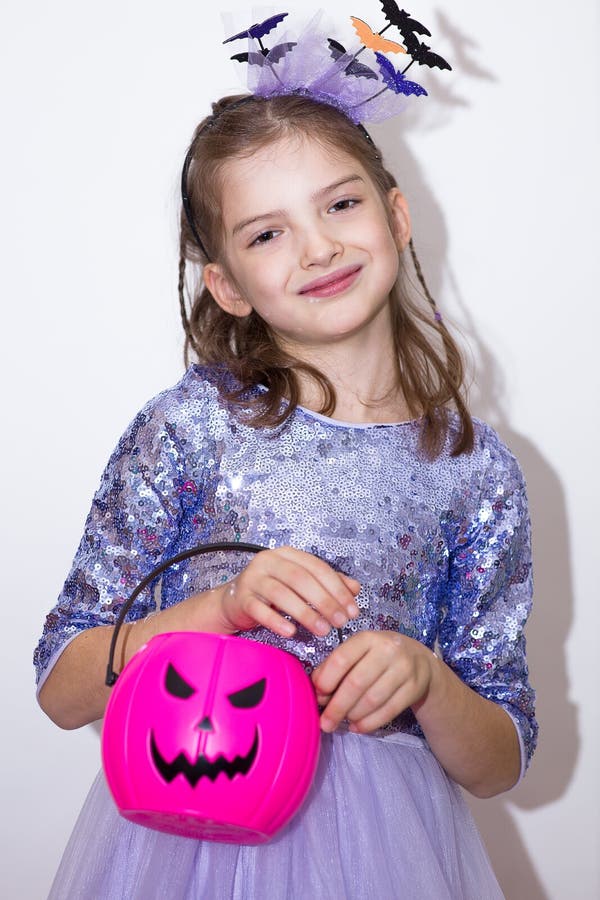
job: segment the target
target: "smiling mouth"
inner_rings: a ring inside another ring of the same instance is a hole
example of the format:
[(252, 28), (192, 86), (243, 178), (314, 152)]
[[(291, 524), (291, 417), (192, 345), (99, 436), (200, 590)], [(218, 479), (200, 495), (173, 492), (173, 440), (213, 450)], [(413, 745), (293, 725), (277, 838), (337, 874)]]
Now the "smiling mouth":
[(236, 774), (246, 775), (256, 759), (259, 743), (258, 733), (255, 728), (254, 740), (247, 754), (235, 756), (233, 760), (229, 760), (221, 754), (211, 762), (203, 754), (199, 755), (196, 761), (192, 763), (182, 751), (171, 762), (167, 761), (158, 748), (154, 734), (151, 731), (151, 751), (154, 764), (159, 773), (167, 783), (172, 782), (177, 775), (183, 775), (193, 789), (203, 776), (214, 782), (219, 774), (224, 772), (231, 781)]
[(299, 292), (302, 296), (321, 297), (329, 297), (342, 292), (348, 288), (357, 278), (363, 266), (356, 266), (347, 271), (340, 277), (311, 287), (305, 288)]

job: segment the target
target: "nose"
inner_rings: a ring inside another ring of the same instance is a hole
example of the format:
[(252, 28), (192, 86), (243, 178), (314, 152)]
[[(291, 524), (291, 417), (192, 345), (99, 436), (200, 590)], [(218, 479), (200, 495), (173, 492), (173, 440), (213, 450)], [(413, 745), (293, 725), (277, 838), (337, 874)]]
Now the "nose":
[(325, 225), (320, 227), (316, 226), (307, 229), (303, 237), (301, 260), (302, 268), (309, 268), (313, 266), (328, 267), (334, 258), (343, 252), (342, 245), (329, 230)]
[(200, 730), (210, 732), (214, 731), (214, 728), (210, 719), (209, 716), (205, 716), (196, 726)]

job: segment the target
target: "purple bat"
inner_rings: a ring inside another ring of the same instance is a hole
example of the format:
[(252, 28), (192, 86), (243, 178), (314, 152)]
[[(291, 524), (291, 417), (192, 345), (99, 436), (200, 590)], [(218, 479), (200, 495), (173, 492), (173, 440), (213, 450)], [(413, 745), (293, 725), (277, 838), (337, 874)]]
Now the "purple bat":
[(274, 46), (271, 50), (265, 48), (259, 53), (243, 52), (233, 55), (230, 59), (242, 62), (246, 62), (252, 65), (257, 65), (261, 66), (276, 63), (296, 45), (296, 42), (286, 42)]
[(223, 43), (247, 37), (255, 38), (259, 40), (276, 27), (289, 13), (277, 14), (267, 19), (261, 23), (255, 23), (246, 30), (227, 39)]
[(380, 52), (375, 53), (382, 77), (388, 88), (392, 89), (395, 93), (399, 94), (420, 96), (427, 95), (427, 91), (419, 84), (408, 80), (401, 72), (397, 71), (391, 62)]

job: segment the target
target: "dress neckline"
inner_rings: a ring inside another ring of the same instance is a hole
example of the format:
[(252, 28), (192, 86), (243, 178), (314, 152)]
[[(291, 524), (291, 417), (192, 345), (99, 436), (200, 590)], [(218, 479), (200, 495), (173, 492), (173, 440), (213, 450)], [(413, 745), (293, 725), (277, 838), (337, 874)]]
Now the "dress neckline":
[[(393, 427), (402, 427), (419, 425), (422, 421), (423, 417), (396, 422), (349, 422), (342, 420), (335, 419), (310, 409), (298, 403), (296, 410), (304, 414), (306, 417), (315, 419), (334, 427), (363, 430), (382, 427), (386, 428)], [(261, 383), (257, 383), (256, 388), (263, 392), (267, 390), (267, 387)], [(288, 401), (284, 398), (282, 402), (287, 405)]]
[(377, 428), (402, 427), (418, 425), (422, 421), (422, 417), (398, 422), (349, 422), (332, 418), (305, 407), (299, 404), (296, 408), (309, 418), (313, 418), (328, 424), (334, 427), (338, 427), (364, 430), (368, 429)]

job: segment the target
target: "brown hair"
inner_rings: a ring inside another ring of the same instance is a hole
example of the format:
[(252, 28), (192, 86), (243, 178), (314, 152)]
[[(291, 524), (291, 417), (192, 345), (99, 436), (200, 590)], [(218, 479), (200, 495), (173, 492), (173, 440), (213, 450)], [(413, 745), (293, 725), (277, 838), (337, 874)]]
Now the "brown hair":
[[(227, 96), (213, 104), (213, 113), (198, 125), (191, 146), (191, 160), (186, 179), (190, 215), (204, 247), (200, 248), (183, 209), (181, 215), (179, 278), (180, 308), (185, 335), (185, 363), (189, 364), (191, 350), (200, 362), (227, 366), (242, 387), (225, 391), (226, 399), (250, 409), (250, 425), (272, 427), (283, 424), (300, 402), (300, 387), (296, 372), (303, 371), (320, 386), (324, 400), (320, 412), (328, 416), (335, 410), (336, 396), (332, 383), (320, 371), (283, 351), (269, 325), (253, 311), (245, 318), (233, 316), (221, 309), (200, 279), (192, 290), (189, 315), (186, 308), (185, 261), (200, 264), (221, 258), (224, 234), (220, 203), (221, 189), (221, 168), (225, 160), (247, 156), (264, 146), (290, 134), (306, 135), (353, 157), (365, 168), (389, 211), (387, 192), (397, 185), (393, 175), (384, 168), (378, 148), (341, 111), (302, 95), (294, 94), (267, 98)], [(404, 256), (400, 255), (400, 275), (390, 294), (393, 333), (398, 363), (398, 381), (412, 416), (423, 416), (421, 446), (430, 458), (439, 454), (450, 428), (449, 407), (455, 407), (461, 423), (453, 439), (452, 456), (473, 449), (473, 426), (463, 398), (464, 365), (458, 347), (441, 320), (426, 285), (411, 241), (410, 248), (418, 279), (433, 310), (433, 316), (408, 294)], [(248, 388), (260, 383), (268, 388), (258, 396), (248, 399)]]

